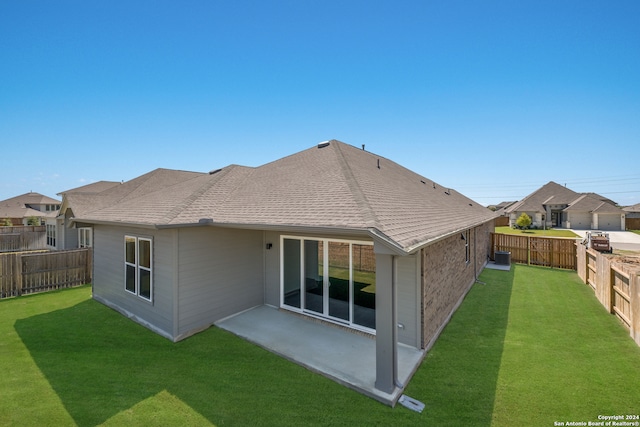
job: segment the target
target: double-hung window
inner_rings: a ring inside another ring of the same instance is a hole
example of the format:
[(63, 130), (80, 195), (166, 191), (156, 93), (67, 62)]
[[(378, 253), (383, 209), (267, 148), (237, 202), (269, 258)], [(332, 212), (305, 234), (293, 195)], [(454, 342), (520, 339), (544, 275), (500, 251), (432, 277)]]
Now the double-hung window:
[(92, 229), (90, 228), (84, 227), (78, 229), (78, 246), (79, 248), (83, 248), (92, 247), (92, 232), (91, 234)]
[(149, 301), (152, 301), (152, 290), (153, 286), (152, 271), (152, 239), (133, 236), (125, 236), (125, 290)]

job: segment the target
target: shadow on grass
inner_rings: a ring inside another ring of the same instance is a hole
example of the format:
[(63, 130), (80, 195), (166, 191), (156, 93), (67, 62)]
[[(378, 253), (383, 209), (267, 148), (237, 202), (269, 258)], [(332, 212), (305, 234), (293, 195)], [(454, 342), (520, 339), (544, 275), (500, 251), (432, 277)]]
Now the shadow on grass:
[(419, 415), (407, 410), (396, 411), (214, 327), (178, 343), (171, 342), (92, 300), (87, 300), (71, 307), (18, 320), (13, 325), (26, 348), (69, 414), (78, 425), (120, 424), (171, 425), (171, 418), (178, 425), (349, 425), (409, 425), (419, 421)]
[(485, 269), (478, 279), (486, 284), (476, 283), (472, 288), (429, 353), (407, 389), (406, 394), (419, 399), (426, 404), (425, 412), (428, 418), (427, 425), (460, 425), (489, 426), (491, 423), (497, 384), (507, 327), (510, 301), (513, 285), (515, 265), (509, 272)]

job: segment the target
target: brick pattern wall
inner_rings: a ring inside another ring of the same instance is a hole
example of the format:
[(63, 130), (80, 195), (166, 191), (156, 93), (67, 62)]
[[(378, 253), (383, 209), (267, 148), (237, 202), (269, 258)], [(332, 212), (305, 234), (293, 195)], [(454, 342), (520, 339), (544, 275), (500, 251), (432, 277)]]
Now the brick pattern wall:
[(468, 291), (481, 271), (488, 258), (491, 239), (490, 234), (493, 229), (493, 220), (471, 230), (470, 234), (471, 256), (468, 265), (465, 260), (465, 241), (461, 237), (462, 233), (458, 233), (423, 249), (421, 255), (422, 297), (422, 347), (427, 349), (431, 346), (450, 318), (462, 298)]

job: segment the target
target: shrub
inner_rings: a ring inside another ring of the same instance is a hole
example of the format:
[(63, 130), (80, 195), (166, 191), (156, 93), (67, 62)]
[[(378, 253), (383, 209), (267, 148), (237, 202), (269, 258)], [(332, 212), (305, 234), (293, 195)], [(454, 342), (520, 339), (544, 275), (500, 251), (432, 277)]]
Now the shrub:
[(524, 229), (526, 229), (531, 225), (532, 221), (531, 217), (525, 213), (522, 213), (518, 219), (517, 218), (516, 224), (519, 228)]

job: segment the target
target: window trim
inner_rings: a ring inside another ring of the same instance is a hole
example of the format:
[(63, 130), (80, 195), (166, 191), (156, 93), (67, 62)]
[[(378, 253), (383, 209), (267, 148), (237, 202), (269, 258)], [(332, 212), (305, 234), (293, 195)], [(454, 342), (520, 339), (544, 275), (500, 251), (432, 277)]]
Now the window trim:
[(47, 246), (54, 247), (56, 247), (57, 239), (57, 228), (55, 224), (45, 224)]
[(465, 262), (466, 264), (470, 264), (471, 260), (471, 247), (470, 243), (471, 237), (471, 229), (468, 229), (464, 231), (463, 238), (465, 242)]
[[(124, 235), (124, 288), (125, 292), (134, 295), (147, 302), (153, 303), (154, 286), (153, 273), (153, 239), (150, 237), (146, 237), (130, 235)], [(143, 266), (140, 263), (140, 252), (139, 248), (142, 241), (149, 242), (149, 267)], [(142, 271), (149, 272), (149, 298), (141, 294), (140, 287), (140, 272)], [(134, 282), (134, 291), (127, 289), (127, 267), (132, 267), (135, 269)], [(133, 239), (134, 243), (134, 255), (135, 259), (133, 263), (127, 260), (127, 239)]]
[(88, 248), (93, 246), (93, 235), (91, 227), (82, 227), (78, 229), (78, 248)]

